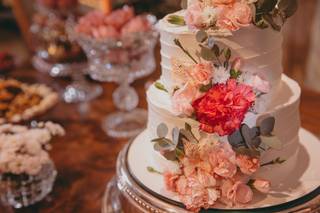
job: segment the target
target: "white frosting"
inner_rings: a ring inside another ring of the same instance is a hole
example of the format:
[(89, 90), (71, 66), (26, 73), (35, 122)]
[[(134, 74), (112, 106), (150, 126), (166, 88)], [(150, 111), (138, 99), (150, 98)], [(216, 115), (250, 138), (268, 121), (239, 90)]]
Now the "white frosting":
[[(216, 37), (216, 42), (221, 48), (228, 47), (232, 50), (232, 57), (238, 57), (242, 58), (244, 64), (242, 70), (255, 74), (258, 74), (270, 82), (271, 86), (271, 90), (265, 98), (266, 108), (268, 108), (270, 102), (272, 102), (280, 87), (282, 70), (282, 34), (271, 29), (260, 29), (254, 26), (244, 27), (238, 31), (234, 32), (232, 36), (220, 37)], [(186, 26), (179, 26), (173, 25), (167, 22), (167, 17), (159, 21), (158, 28), (160, 32), (161, 52), (161, 60), (162, 74), (161, 79), (166, 87), (171, 88), (172, 84), (171, 73), (172, 68), (170, 59), (174, 57), (187, 62), (192, 62), (190, 58), (183, 53), (181, 49), (174, 44), (174, 39), (179, 39), (183, 46), (196, 58), (195, 52), (200, 49), (200, 48), (195, 38), (195, 33), (190, 31)], [(177, 14), (184, 15), (181, 11)]]
[[(258, 119), (270, 114), (275, 117), (276, 121), (274, 133), (282, 142), (283, 146), (281, 150), (270, 150), (264, 153), (262, 157), (262, 162), (268, 162), (279, 157), (288, 161), (285, 164), (288, 171), (293, 168), (296, 156), (299, 148), (298, 137), (298, 131), (300, 127), (299, 105), (300, 103), (300, 88), (297, 83), (286, 76), (282, 74), (281, 88), (276, 96), (275, 101), (271, 102), (272, 110), (261, 114), (255, 115), (248, 113), (244, 122), (250, 126), (255, 126)], [(149, 134), (150, 140), (156, 138), (156, 128), (161, 123), (165, 123), (171, 131), (174, 127), (183, 128), (185, 124), (185, 120), (174, 115), (171, 109), (171, 103), (169, 94), (159, 90), (152, 85), (147, 92), (147, 96), (149, 109), (147, 130)], [(154, 154), (157, 165), (162, 169), (176, 170), (177, 166), (175, 163), (168, 161), (155, 151)], [(263, 169), (262, 172), (266, 172)]]

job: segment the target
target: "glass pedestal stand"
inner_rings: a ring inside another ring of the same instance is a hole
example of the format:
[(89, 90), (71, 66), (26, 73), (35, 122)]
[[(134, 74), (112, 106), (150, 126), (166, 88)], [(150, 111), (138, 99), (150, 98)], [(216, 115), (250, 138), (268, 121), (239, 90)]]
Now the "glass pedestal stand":
[[(168, 202), (163, 199), (157, 197), (146, 188), (137, 182), (130, 172), (127, 163), (127, 154), (131, 143), (128, 143), (119, 154), (118, 156), (116, 168), (116, 175), (107, 185), (105, 193), (102, 202), (102, 213), (135, 213), (146, 212), (161, 213), (165, 212), (174, 213), (187, 213), (188, 211), (176, 204)], [(320, 189), (317, 190), (298, 199), (290, 202), (275, 206), (259, 209), (250, 209), (250, 212), (272, 212), (299, 213), (306, 212), (315, 213), (320, 212)], [(229, 209), (221, 210), (213, 209), (206, 212), (245, 212), (249, 210), (235, 210), (233, 211)]]
[(130, 145), (128, 143), (124, 148), (119, 154), (116, 167), (117, 174), (107, 185), (106, 191), (103, 200), (102, 209), (102, 213), (131, 213), (150, 212), (157, 213), (172, 212), (187, 213), (188, 211), (178, 206), (172, 205), (155, 197), (149, 193), (138, 184), (133, 178), (130, 174), (126, 162), (126, 158), (128, 149)]

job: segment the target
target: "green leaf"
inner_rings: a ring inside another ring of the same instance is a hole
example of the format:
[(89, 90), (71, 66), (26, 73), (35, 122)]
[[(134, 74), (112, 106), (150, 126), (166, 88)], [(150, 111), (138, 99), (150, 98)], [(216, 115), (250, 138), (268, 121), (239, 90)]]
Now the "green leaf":
[(231, 50), (232, 49), (228, 48), (224, 51), (224, 54), (226, 61), (229, 61), (231, 57)]
[(163, 91), (168, 93), (168, 91), (162, 83), (158, 82), (157, 82), (154, 84), (156, 88)]
[(168, 18), (168, 22), (175, 25), (181, 26), (185, 26), (186, 24), (183, 16), (175, 15), (170, 15)]
[(236, 71), (238, 70), (231, 69), (230, 72), (230, 77), (233, 79), (239, 79), (237, 78), (241, 75), (241, 71)]
[(179, 159), (183, 158), (185, 155), (184, 151), (178, 148), (177, 147), (175, 151), (176, 153), (176, 157)]
[(278, 0), (258, 0), (256, 4), (256, 15), (261, 15), (265, 14), (270, 13), (274, 10), (276, 5), (278, 2)]
[(220, 56), (220, 49), (218, 45), (216, 44), (214, 44), (213, 49), (212, 47), (213, 52), (217, 58), (218, 57)]
[(210, 49), (206, 47), (202, 46), (201, 47), (201, 51), (200, 53), (202, 58), (207, 61), (211, 61), (214, 60), (215, 56), (213, 51)]
[(159, 138), (165, 138), (167, 136), (168, 132), (168, 128), (166, 124), (162, 123), (158, 125), (157, 130), (157, 134)]
[(208, 37), (208, 36), (207, 32), (203, 30), (199, 30), (196, 34), (196, 40), (200, 43), (204, 42)]
[(208, 92), (212, 87), (212, 83), (210, 82), (209, 84), (205, 85), (201, 85), (199, 90), (201, 90), (199, 91), (205, 93)]
[(161, 175), (163, 174), (152, 167), (148, 166), (147, 169), (148, 172), (153, 173), (160, 174)]
[(274, 136), (260, 136), (262, 143), (266, 145), (271, 148), (276, 149), (282, 149), (282, 143), (279, 139), (278, 137)]
[(272, 15), (268, 14), (264, 14), (263, 17), (263, 18), (274, 30), (279, 31), (281, 30), (281, 25), (279, 25), (279, 24), (275, 22), (274, 17), (273, 19)]
[(174, 151), (165, 152), (162, 154), (167, 160), (172, 161), (176, 161), (177, 160), (176, 151), (177, 150), (172, 150)]
[(185, 124), (185, 130), (190, 131), (192, 130), (192, 128), (190, 124), (186, 123)]
[(284, 18), (288, 18), (292, 16), (297, 11), (298, 5), (297, 0), (280, 0), (278, 4), (277, 5), (278, 10), (284, 15)]

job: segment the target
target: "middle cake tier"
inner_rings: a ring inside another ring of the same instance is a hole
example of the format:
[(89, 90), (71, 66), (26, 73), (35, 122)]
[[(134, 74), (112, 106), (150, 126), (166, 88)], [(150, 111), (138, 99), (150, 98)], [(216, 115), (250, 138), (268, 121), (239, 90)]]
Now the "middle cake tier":
[[(263, 163), (269, 162), (280, 157), (286, 160), (285, 167), (281, 167), (289, 172), (294, 168), (295, 160), (299, 148), (298, 137), (298, 133), (300, 126), (299, 106), (300, 102), (300, 93), (301, 93), (299, 85), (293, 80), (284, 75), (282, 75), (280, 91), (271, 105), (271, 109), (266, 112), (257, 114), (248, 112), (242, 124), (247, 124), (250, 128), (255, 127), (258, 121), (268, 116), (271, 116), (275, 118), (275, 124), (273, 132), (280, 140), (282, 144), (279, 148), (269, 150), (263, 153), (261, 160)], [(169, 133), (168, 135), (171, 135), (174, 128), (183, 128), (187, 122), (191, 127), (194, 135), (207, 134), (199, 131), (198, 123), (194, 120), (189, 118), (179, 117), (172, 112), (171, 100), (169, 94), (158, 89), (154, 85), (149, 88), (147, 95), (149, 113), (147, 129), (148, 135), (150, 142), (154, 139), (158, 137), (157, 133), (159, 124), (164, 124), (168, 127)], [(154, 151), (155, 160), (161, 169), (166, 170), (164, 169), (174, 170), (175, 165), (166, 159), (156, 151)], [(225, 136), (219, 139), (227, 142), (229, 137)]]

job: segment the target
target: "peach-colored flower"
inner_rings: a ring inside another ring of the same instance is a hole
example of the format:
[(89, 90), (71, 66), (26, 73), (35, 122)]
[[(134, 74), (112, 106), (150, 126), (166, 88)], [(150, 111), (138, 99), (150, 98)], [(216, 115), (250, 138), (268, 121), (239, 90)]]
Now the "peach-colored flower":
[(115, 39), (119, 37), (119, 34), (117, 30), (112, 26), (105, 26), (101, 25), (101, 26), (92, 29), (92, 34), (94, 38), (98, 39), (113, 38)]
[(213, 75), (213, 68), (212, 64), (208, 62), (203, 62), (205, 63), (200, 63), (193, 66), (189, 73), (188, 73), (190, 77), (193, 82), (194, 83), (198, 85), (208, 85)]
[(239, 154), (236, 158), (236, 162), (240, 169), (242, 173), (249, 175), (251, 175), (256, 172), (259, 169), (260, 165), (260, 160), (258, 158), (254, 157), (250, 157), (246, 155)]
[(134, 11), (132, 7), (125, 6), (122, 8), (114, 11), (104, 18), (104, 20), (105, 24), (114, 26), (115, 28), (119, 30), (130, 20), (134, 17)]
[(235, 4), (235, 0), (212, 0), (212, 4), (215, 6), (222, 5), (232, 5), (234, 2)]
[(234, 204), (244, 204), (248, 203), (252, 200), (253, 196), (253, 193), (251, 189), (248, 185), (244, 184), (241, 182), (236, 182), (231, 188), (227, 189), (227, 198), (232, 201), (233, 201)]
[(124, 36), (131, 33), (141, 32), (145, 32), (151, 29), (151, 25), (148, 19), (144, 16), (138, 16), (132, 19), (126, 24), (125, 24), (121, 30), (122, 37), (123, 36)]
[(269, 181), (262, 179), (256, 179), (253, 183), (254, 188), (258, 190), (259, 192), (267, 194), (265, 193), (269, 193), (271, 186), (271, 185), (270, 181)]
[(213, 169), (214, 173), (225, 178), (229, 178), (233, 177), (236, 173), (237, 171), (237, 167), (235, 163), (235, 154), (228, 143), (221, 143), (219, 147), (215, 147), (211, 150), (209, 152), (208, 160), (211, 165)]
[(190, 83), (187, 83), (181, 88), (177, 91), (175, 92), (172, 98), (172, 105), (173, 109), (176, 114), (184, 114), (188, 116), (191, 116), (194, 110), (191, 104), (192, 102), (198, 98), (199, 98), (199, 91), (198, 87)]
[(176, 190), (176, 182), (179, 178), (179, 175), (171, 173), (171, 172), (166, 171), (165, 173), (164, 171), (163, 177), (164, 175), (164, 179), (165, 185), (167, 190), (175, 192)]
[(191, 28), (200, 28), (204, 27), (203, 24), (204, 22), (202, 14), (203, 10), (203, 5), (199, 2), (197, 2), (188, 7), (188, 8), (186, 12), (185, 19), (187, 25)]
[(202, 170), (198, 170), (197, 174), (198, 176), (198, 180), (202, 186), (207, 188), (208, 187), (212, 187), (216, 186), (216, 181), (212, 174), (209, 173)]
[(239, 30), (241, 26), (242, 27), (249, 26), (252, 20), (252, 11), (250, 7), (247, 3), (243, 2), (240, 1), (233, 4), (232, 7), (223, 6), (219, 17), (217, 21), (217, 26), (222, 29), (225, 29), (233, 31)]

